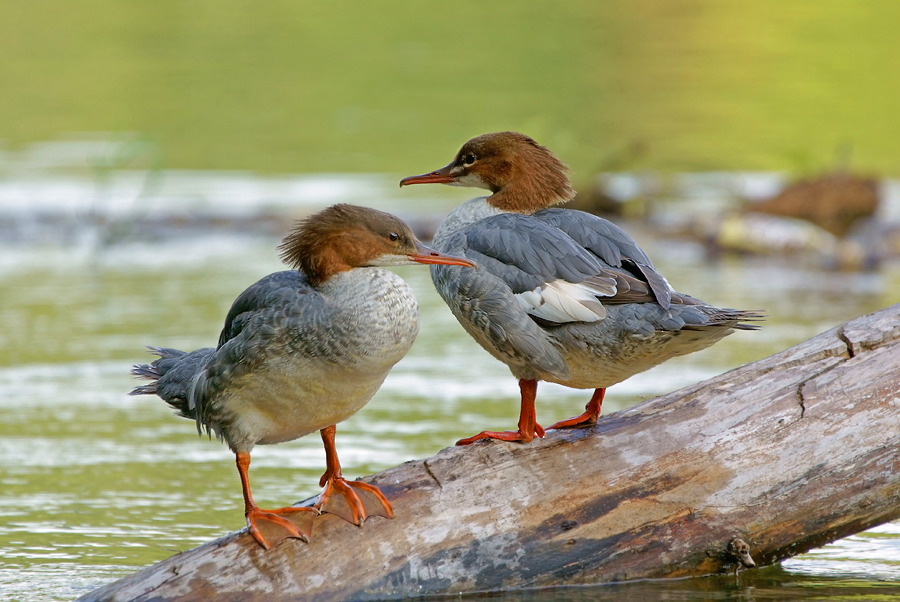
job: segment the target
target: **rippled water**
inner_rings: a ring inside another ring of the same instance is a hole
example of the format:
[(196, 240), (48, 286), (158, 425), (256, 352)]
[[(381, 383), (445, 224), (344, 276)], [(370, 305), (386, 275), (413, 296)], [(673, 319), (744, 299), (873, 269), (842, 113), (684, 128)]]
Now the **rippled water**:
[[(232, 299), (255, 279), (279, 269), (273, 236), (231, 233), (224, 227), (191, 237), (150, 240), (136, 236), (98, 245), (96, 236), (84, 241), (3, 244), (0, 253), (0, 591), (12, 600), (67, 599), (244, 525), (239, 484), (231, 455), (223, 445), (197, 436), (193, 422), (176, 418), (160, 399), (125, 395), (135, 383), (128, 373), (131, 364), (151, 358), (142, 347), (148, 344), (188, 349), (214, 344)], [(627, 224), (676, 288), (724, 306), (766, 309), (772, 317), (761, 332), (738, 333), (709, 350), (672, 361), (610, 389), (603, 411), (610, 412), (774, 353), (859, 314), (878, 309), (900, 299), (900, 268), (889, 265), (876, 274), (820, 272), (773, 260), (706, 262), (698, 245), (682, 241), (658, 241), (635, 224)], [(345, 474), (353, 478), (430, 454), (486, 427), (509, 428), (516, 422), (518, 388), (505, 367), (488, 356), (462, 331), (433, 290), (426, 268), (399, 269), (421, 300), (422, 328), (419, 340), (366, 408), (338, 428), (337, 443)], [(747, 600), (812, 599), (831, 593), (868, 598), (900, 592), (900, 527), (890, 523), (773, 567), (715, 579), (644, 583), (510, 595), (510, 599), (613, 599), (627, 594), (642, 598)], [(255, 497), (264, 506), (278, 506), (317, 494), (325, 459), (318, 436), (254, 451), (252, 473)], [(543, 424), (572, 415), (586, 403), (587, 393), (542, 383), (538, 411)], [(409, 214), (413, 202), (386, 200), (377, 206)]]

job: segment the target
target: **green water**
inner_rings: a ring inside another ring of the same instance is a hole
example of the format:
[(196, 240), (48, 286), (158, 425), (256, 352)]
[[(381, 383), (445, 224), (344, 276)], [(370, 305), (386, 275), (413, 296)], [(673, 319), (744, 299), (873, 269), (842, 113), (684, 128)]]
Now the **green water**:
[(64, 0), (6, 0), (0, 20), (0, 137), (13, 149), (73, 132), (123, 132), (159, 145), (153, 160), (173, 168), (244, 169), (268, 172), (367, 172), (416, 173), (445, 164), (463, 141), (481, 132), (514, 129), (527, 132), (565, 156), (582, 182), (598, 169), (611, 165), (682, 170), (753, 169), (806, 170), (830, 166), (848, 156), (859, 169), (900, 175), (900, 121), (897, 117), (900, 5), (891, 0), (798, 2), (718, 0), (685, 0), (457, 1), (447, 5), (394, 0), (376, 2), (240, 1), (68, 2)]

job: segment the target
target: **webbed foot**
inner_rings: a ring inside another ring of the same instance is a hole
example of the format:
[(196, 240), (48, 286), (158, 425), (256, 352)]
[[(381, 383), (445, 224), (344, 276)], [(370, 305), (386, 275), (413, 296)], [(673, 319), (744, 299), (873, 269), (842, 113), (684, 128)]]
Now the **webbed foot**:
[(368, 484), (356, 481), (348, 481), (341, 477), (328, 480), (318, 502), (314, 506), (321, 511), (334, 514), (351, 523), (360, 526), (368, 516), (380, 516), (391, 519), (394, 515), (390, 504), (378, 488)]
[(267, 550), (272, 549), (285, 539), (290, 538), (296, 538), (308, 543), (312, 532), (313, 521), (318, 514), (317, 509), (306, 507), (287, 507), (275, 510), (266, 510), (254, 507), (245, 512), (249, 532), (260, 545)]
[(492, 431), (484, 431), (471, 437), (458, 440), (455, 445), (461, 446), (468, 445), (476, 441), (483, 439), (494, 439), (506, 441), (513, 441), (530, 442), (534, 437), (543, 438), (545, 434), (544, 430), (539, 424), (534, 423), (533, 432), (525, 431), (521, 430), (496, 432)]
[(595, 390), (591, 399), (585, 407), (585, 412), (577, 416), (564, 420), (558, 422), (549, 427), (548, 430), (552, 430), (564, 428), (590, 426), (597, 422), (600, 415), (602, 403), (605, 393), (605, 388), (600, 388)]

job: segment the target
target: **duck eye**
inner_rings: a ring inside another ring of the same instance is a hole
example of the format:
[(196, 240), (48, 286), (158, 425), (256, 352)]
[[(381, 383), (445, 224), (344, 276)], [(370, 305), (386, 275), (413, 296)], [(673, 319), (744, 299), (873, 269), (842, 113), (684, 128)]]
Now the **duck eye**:
[(464, 158), (464, 164), (466, 165), (470, 165), (474, 163), (476, 159), (475, 155), (471, 153), (468, 153)]
[(397, 233), (393, 232), (392, 231), (389, 235), (389, 239), (392, 241), (396, 241), (399, 239), (399, 235)]

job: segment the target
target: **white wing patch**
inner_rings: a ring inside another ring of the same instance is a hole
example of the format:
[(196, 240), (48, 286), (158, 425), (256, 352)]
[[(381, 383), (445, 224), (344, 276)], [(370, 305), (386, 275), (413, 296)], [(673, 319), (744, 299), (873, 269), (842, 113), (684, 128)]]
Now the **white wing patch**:
[(609, 286), (608, 282), (588, 282), (575, 284), (562, 280), (555, 280), (516, 295), (520, 307), (530, 315), (557, 323), (578, 322), (591, 322), (603, 319), (607, 316), (606, 310), (595, 295), (611, 296), (615, 294), (615, 285)]

